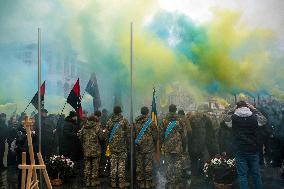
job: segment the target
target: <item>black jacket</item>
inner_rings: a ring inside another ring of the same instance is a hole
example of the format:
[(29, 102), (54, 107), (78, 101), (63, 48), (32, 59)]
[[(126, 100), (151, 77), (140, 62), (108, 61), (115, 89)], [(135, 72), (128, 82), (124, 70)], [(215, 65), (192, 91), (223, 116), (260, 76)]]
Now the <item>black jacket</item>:
[[(257, 116), (251, 112), (247, 114), (243, 114), (242, 117), (235, 113), (232, 117), (232, 124), (233, 142), (236, 153), (237, 152), (257, 153), (258, 151), (258, 142), (257, 133), (258, 125)], [(248, 112), (250, 110), (244, 110)], [(239, 109), (235, 110), (238, 111)]]
[(82, 146), (78, 136), (77, 137), (77, 133), (79, 130), (80, 129), (78, 124), (69, 117), (68, 116), (65, 120), (65, 122), (63, 128), (63, 135), (61, 143), (62, 145), (62, 151), (61, 149), (62, 155), (63, 155), (69, 158), (74, 161), (80, 160), (83, 157)]
[(188, 136), (188, 150), (190, 155), (198, 154), (202, 154), (207, 147), (207, 151), (208, 150), (210, 157), (214, 157), (218, 152), (218, 147), (216, 139), (215, 133), (212, 122), (210, 118), (207, 114), (203, 113), (195, 113), (190, 119), (190, 124), (192, 128), (192, 132)]
[(1, 120), (0, 121), (0, 143), (3, 144), (4, 144), (5, 140), (7, 137), (7, 126), (5, 122)]
[(218, 134), (218, 140), (220, 153), (226, 152), (226, 154), (230, 157), (234, 156), (233, 155), (233, 152), (232, 129), (231, 127), (227, 126), (225, 122), (223, 120), (220, 124), (220, 126)]

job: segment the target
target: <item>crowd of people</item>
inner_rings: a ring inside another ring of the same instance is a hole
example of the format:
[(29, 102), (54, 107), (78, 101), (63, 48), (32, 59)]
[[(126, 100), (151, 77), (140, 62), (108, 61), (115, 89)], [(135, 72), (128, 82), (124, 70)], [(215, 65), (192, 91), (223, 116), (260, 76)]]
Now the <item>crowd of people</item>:
[[(256, 188), (262, 189), (259, 169), (265, 166), (281, 167), (284, 157), (284, 109), (278, 101), (267, 101), (260, 102), (257, 108), (243, 101), (238, 102), (236, 106), (228, 106), (222, 114), (215, 114), (206, 106), (199, 106), (196, 111), (186, 113), (182, 110), (178, 110), (176, 105), (170, 104), (167, 115), (158, 117), (158, 125), (151, 118), (151, 113), (148, 107), (142, 107), (139, 116), (134, 120), (133, 129), (135, 176), (137, 188), (155, 188), (157, 184), (157, 178), (154, 170), (158, 167), (164, 171), (166, 180), (166, 188), (184, 188), (185, 169), (190, 169), (192, 178), (201, 176), (204, 163), (217, 154), (223, 154), (236, 159), (238, 176), (241, 189), (247, 188), (247, 176), (251, 172)], [(124, 117), (121, 106), (115, 106), (110, 116), (107, 110), (95, 111), (92, 115), (79, 118), (76, 112), (71, 111), (67, 117), (63, 115), (48, 114), (47, 110), (43, 110), (41, 115), (42, 153), (45, 160), (55, 154), (63, 155), (76, 162), (84, 160), (84, 185), (89, 186), (100, 186), (100, 177), (109, 177), (111, 187), (125, 188), (129, 180), (131, 140), (131, 127), (129, 121)], [(19, 116), (13, 114), (7, 122), (6, 116), (3, 112), (0, 116), (0, 168), (4, 170), (3, 160), (6, 142), (8, 145), (7, 166), (13, 167), (21, 162), (21, 153), (27, 151), (27, 141), (22, 122), (27, 114), (23, 113)], [(37, 121), (38, 115), (33, 113), (30, 118), (34, 119), (33, 132), (33, 148), (37, 151), (39, 143), (38, 138), (39, 129)]]

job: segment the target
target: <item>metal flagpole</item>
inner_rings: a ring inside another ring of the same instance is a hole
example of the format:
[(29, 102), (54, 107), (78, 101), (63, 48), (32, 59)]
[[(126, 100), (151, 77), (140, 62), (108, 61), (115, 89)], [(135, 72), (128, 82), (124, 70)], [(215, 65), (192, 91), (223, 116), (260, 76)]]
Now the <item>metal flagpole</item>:
[(131, 21), (130, 28), (130, 85), (130, 97), (131, 95), (130, 104), (130, 116), (131, 134), (131, 183), (130, 188), (133, 189), (134, 183), (134, 169), (133, 162), (134, 156), (133, 158), (134, 153), (133, 136), (133, 24)]
[[(41, 90), (40, 92), (41, 84), (41, 30), (42, 29), (38, 28), (38, 124), (39, 134), (38, 132), (39, 138), (39, 147), (38, 149), (40, 154), (41, 152), (41, 144), (42, 140), (41, 129)], [(40, 171), (40, 188), (42, 188), (42, 176)]]
[(40, 89), (41, 85), (41, 43), (40, 45), (41, 41), (41, 30), (42, 29), (38, 28), (38, 116), (39, 114), (38, 118), (39, 134), (39, 152), (41, 152), (41, 96), (40, 92), (41, 93)]

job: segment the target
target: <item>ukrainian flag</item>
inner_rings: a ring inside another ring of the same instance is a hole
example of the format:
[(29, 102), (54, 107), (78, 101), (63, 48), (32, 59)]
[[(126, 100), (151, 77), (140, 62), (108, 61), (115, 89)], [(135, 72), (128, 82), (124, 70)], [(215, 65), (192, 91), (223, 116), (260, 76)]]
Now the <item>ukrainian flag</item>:
[(152, 121), (157, 125), (158, 125), (157, 116), (156, 102), (155, 97), (155, 92), (156, 92), (154, 87), (153, 92), (152, 106), (151, 115)]

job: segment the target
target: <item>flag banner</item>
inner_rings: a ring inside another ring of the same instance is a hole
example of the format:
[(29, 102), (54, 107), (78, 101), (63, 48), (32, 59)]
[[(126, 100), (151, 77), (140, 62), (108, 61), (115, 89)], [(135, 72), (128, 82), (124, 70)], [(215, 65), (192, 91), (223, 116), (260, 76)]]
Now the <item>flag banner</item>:
[(98, 110), (101, 106), (101, 101), (99, 91), (98, 85), (96, 77), (96, 74), (94, 73), (92, 73), (91, 77), (86, 87), (85, 91), (90, 94), (93, 98), (93, 105), (95, 110)]
[(81, 103), (80, 89), (79, 78), (78, 79), (70, 92), (67, 98), (67, 103), (69, 103), (76, 111), (80, 117), (81, 119), (83, 115), (83, 113)]
[[(44, 103), (45, 87), (45, 81), (44, 81), (40, 88), (40, 92), (41, 104), (41, 109), (44, 109)], [(38, 90), (31, 101), (31, 103), (38, 111)]]

